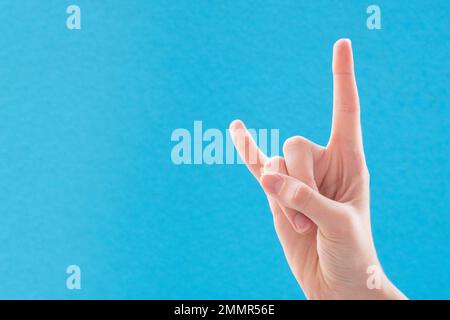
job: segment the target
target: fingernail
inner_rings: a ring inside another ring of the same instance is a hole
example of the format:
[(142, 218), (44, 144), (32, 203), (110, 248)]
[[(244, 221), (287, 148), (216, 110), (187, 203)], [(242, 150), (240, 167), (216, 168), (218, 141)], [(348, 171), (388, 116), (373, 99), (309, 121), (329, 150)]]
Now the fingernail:
[(261, 183), (265, 190), (266, 189), (269, 193), (273, 194), (277, 194), (280, 192), (284, 182), (284, 180), (281, 176), (277, 175), (273, 175), (271, 174), (269, 175), (263, 175), (261, 179)]
[(352, 44), (351, 39), (347, 38), (343, 38), (339, 39), (338, 41), (336, 41), (335, 45), (341, 45), (345, 43), (347, 43), (350, 47)]
[(297, 232), (302, 233), (306, 232), (309, 228), (310, 224), (310, 220), (303, 214), (299, 213), (300, 214), (296, 214), (294, 218), (294, 224), (296, 228)]
[(245, 127), (242, 121), (238, 119), (236, 119), (231, 122), (229, 126), (230, 132), (233, 133), (239, 130), (243, 130)]
[(274, 163), (268, 159), (265, 163), (262, 169), (263, 169), (263, 172), (268, 172), (266, 173), (274, 172), (276, 171), (274, 167)]

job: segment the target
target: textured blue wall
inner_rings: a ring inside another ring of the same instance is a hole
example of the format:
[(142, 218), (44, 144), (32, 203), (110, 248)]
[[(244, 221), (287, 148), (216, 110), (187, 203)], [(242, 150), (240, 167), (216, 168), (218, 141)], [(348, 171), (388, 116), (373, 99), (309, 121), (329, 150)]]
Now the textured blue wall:
[[(332, 97), (331, 58), (332, 42), (341, 37), (352, 38), (361, 100), (365, 147), (372, 180), (372, 220), (378, 253), (388, 275), (411, 298), (450, 298), (449, 73), (449, 1), (375, 1), (382, 11), (382, 30), (366, 29), (367, 1), (350, 1), (121, 1), (55, 0), (51, 1), (0, 1), (0, 74), (0, 298), (303, 298), (286, 264), (273, 229), (271, 216), (263, 193), (243, 165), (201, 166), (174, 166), (171, 161), (171, 132), (178, 127), (192, 129), (194, 120), (202, 120), (205, 128), (225, 129), (233, 118), (242, 118), (252, 128), (279, 128), (282, 140), (297, 133), (325, 145), (330, 130)], [(82, 31), (68, 31), (65, 25), (67, 5), (75, 3), (82, 9)], [(65, 268), (72, 263), (82, 268), (82, 291), (67, 291)]]

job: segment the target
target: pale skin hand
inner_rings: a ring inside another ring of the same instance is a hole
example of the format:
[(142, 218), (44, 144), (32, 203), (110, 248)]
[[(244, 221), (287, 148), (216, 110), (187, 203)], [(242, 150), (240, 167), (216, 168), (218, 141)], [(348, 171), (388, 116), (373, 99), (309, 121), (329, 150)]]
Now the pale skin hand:
[[(332, 130), (328, 145), (324, 147), (315, 144), (302, 137), (293, 137), (287, 140), (283, 147), (284, 158), (278, 157), (269, 159), (260, 151), (241, 121), (234, 121), (230, 126), (230, 131), (237, 150), (253, 175), (257, 178), (267, 195), (273, 215), (275, 228), (289, 265), (297, 281), (309, 299), (402, 299), (406, 298), (389, 280), (382, 271), (372, 239), (370, 217), (369, 174), (365, 161), (361, 132), (359, 99), (354, 74), (352, 48), (349, 40), (342, 39), (336, 42), (333, 51), (334, 100), (333, 109)], [(379, 270), (380, 287), (370, 289), (367, 283), (369, 277), (368, 270)]]

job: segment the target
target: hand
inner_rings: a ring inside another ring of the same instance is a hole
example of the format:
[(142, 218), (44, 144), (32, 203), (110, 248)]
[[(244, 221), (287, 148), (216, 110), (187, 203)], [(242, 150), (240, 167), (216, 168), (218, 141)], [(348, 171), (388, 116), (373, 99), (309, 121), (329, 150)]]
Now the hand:
[(360, 123), (360, 114), (359, 101), (354, 73), (351, 41), (342, 39), (336, 42), (333, 52), (334, 102), (333, 111), (332, 130), (328, 145), (324, 147), (315, 144), (302, 137), (292, 137), (285, 142), (283, 148), (284, 158), (278, 157), (269, 159), (260, 151), (242, 122), (237, 120), (230, 125), (230, 131), (239, 154), (255, 177), (259, 180), (267, 195), (273, 215), (275, 228), (291, 270), (307, 297), (313, 299), (404, 299), (405, 297), (388, 279), (381, 268), (372, 239), (370, 220), (369, 174), (365, 161)]

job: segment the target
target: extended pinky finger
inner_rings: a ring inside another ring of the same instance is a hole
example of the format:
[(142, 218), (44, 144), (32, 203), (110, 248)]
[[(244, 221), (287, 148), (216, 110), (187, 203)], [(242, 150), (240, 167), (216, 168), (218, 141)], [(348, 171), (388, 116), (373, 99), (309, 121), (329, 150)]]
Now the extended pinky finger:
[(240, 156), (248, 168), (255, 177), (259, 180), (265, 162), (267, 158), (265, 154), (259, 149), (256, 143), (250, 133), (245, 126), (242, 121), (238, 120), (234, 120), (230, 125), (230, 131), (233, 142)]

